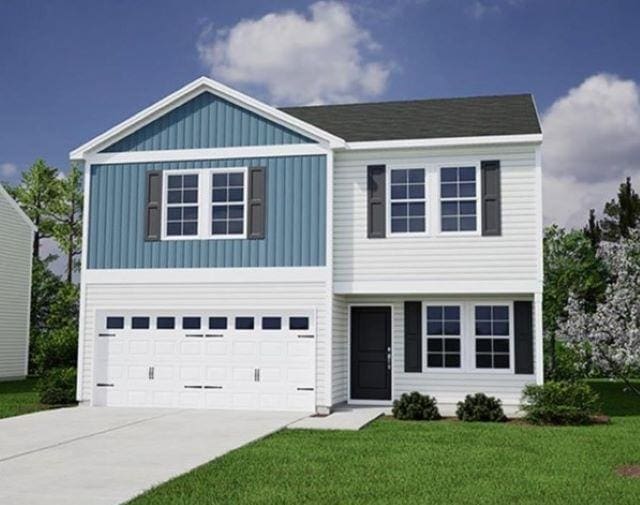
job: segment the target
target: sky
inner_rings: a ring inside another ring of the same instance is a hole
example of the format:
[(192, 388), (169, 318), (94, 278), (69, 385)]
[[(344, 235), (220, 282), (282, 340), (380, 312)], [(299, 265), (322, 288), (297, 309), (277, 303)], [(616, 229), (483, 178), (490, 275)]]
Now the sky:
[(569, 226), (583, 226), (590, 207), (599, 211), (627, 175), (640, 187), (640, 36), (637, 29), (640, 3), (634, 0), (357, 0), (350, 2), (327, 1), (201, 0), (1, 0), (0, 5), (0, 180), (15, 184), (37, 157), (66, 171), (69, 151), (201, 75), (207, 75), (273, 105), (375, 101), (533, 92), (543, 124), (543, 174), (545, 222)]

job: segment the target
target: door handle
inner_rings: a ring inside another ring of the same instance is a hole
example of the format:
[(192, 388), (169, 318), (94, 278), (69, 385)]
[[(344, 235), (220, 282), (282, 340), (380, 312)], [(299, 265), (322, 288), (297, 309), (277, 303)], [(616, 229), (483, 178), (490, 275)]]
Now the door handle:
[(391, 370), (391, 347), (387, 347), (387, 369), (390, 370)]

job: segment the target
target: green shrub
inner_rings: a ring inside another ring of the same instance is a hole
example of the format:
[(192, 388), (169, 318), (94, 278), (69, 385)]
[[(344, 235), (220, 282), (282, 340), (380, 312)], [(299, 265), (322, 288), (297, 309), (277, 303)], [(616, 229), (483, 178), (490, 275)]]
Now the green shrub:
[(75, 367), (77, 359), (77, 352), (78, 334), (76, 326), (66, 326), (58, 329), (54, 329), (42, 334), (32, 352), (34, 366), (33, 371), (42, 374), (46, 373), (49, 369), (68, 367)]
[(599, 395), (585, 383), (577, 382), (555, 382), (551, 381), (541, 385), (527, 385), (523, 391), (522, 403), (521, 407), (525, 414), (525, 419), (535, 424), (574, 425), (589, 424), (599, 408)]
[(501, 401), (493, 397), (488, 397), (482, 393), (477, 393), (474, 395), (467, 395), (464, 401), (458, 402), (456, 412), (457, 416), (460, 420), (473, 422), (477, 421), (486, 422), (502, 422), (507, 420), (502, 408)]
[(423, 395), (418, 392), (411, 393), (404, 393), (399, 400), (394, 400), (392, 412), (394, 417), (401, 420), (437, 420), (441, 418), (437, 406), (436, 399), (427, 395)]
[(40, 402), (47, 405), (63, 405), (75, 403), (76, 379), (76, 369), (72, 367), (58, 367), (45, 372), (40, 379), (38, 383), (38, 389), (40, 397)]

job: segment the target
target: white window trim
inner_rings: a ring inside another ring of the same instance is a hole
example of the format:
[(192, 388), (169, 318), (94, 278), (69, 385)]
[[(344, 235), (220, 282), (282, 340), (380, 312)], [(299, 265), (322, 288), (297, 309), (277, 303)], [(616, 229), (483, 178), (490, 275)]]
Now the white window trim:
[[(442, 300), (423, 300), (421, 304), (422, 308), (421, 320), (422, 324), (421, 334), (422, 350), (422, 373), (428, 374), (515, 374), (514, 322), (513, 317), (513, 307), (514, 301), (501, 299), (489, 300), (468, 299), (459, 301), (450, 299)], [(461, 312), (461, 333), (460, 337), (461, 345), (461, 367), (457, 368), (433, 367), (427, 367), (427, 339), (426, 310), (427, 306), (460, 306)], [(500, 369), (492, 368), (475, 368), (476, 339), (485, 337), (475, 335), (475, 306), (507, 305), (509, 312), (509, 337), (497, 336), (488, 336), (484, 338), (509, 338), (509, 368)]]
[[(440, 236), (480, 236), (482, 229), (482, 211), (480, 203), (480, 195), (482, 190), (481, 183), (480, 162), (474, 162), (468, 163), (462, 162), (454, 163), (448, 164), (439, 164), (436, 169), (436, 176), (437, 182), (435, 190), (436, 196), (438, 221), (437, 228)], [(458, 168), (461, 167), (475, 167), (476, 197), (467, 197), (443, 198), (441, 195), (441, 168)], [(476, 230), (470, 231), (442, 231), (442, 220), (441, 205), (442, 201), (476, 201)]]
[[(515, 374), (514, 366), (515, 360), (514, 335), (513, 301), (499, 300), (492, 300), (490, 301), (482, 301), (474, 302), (470, 305), (469, 318), (472, 325), (470, 335), (472, 342), (471, 365), (471, 370), (476, 373), (505, 374)], [(505, 305), (508, 307), (509, 319), (509, 333), (508, 337), (502, 336), (477, 336), (475, 330), (475, 310), (477, 306), (496, 306), (498, 305)], [(482, 338), (508, 338), (509, 342), (509, 368), (477, 368), (475, 364), (476, 346), (476, 340)]]
[[(387, 166), (385, 175), (386, 183), (386, 236), (395, 238), (412, 237), (425, 237), (430, 235), (430, 230), (431, 198), (432, 198), (430, 170), (425, 164), (416, 163), (418, 164), (396, 165)], [(407, 170), (409, 169), (420, 169), (424, 170), (424, 183), (425, 195), (423, 199), (410, 199), (395, 201), (397, 202), (424, 203), (425, 207), (425, 231), (421, 232), (392, 232), (391, 223), (392, 219), (391, 212), (392, 203), (391, 192), (391, 175), (393, 170)]]
[[(467, 302), (443, 301), (434, 301), (430, 300), (422, 302), (422, 342), (424, 343), (422, 355), (422, 370), (427, 373), (462, 373), (466, 371), (467, 349), (465, 342), (467, 328), (466, 309)], [(427, 335), (427, 318), (426, 311), (428, 306), (456, 306), (460, 308), (460, 334), (457, 336), (453, 335), (431, 336)], [(427, 359), (428, 350), (426, 341), (430, 338), (457, 338), (460, 340), (460, 367), (455, 368), (439, 367), (429, 367)]]
[[(194, 240), (218, 240), (247, 239), (248, 195), (247, 179), (248, 167), (205, 168), (201, 169), (179, 169), (163, 170), (163, 180), (161, 218), (161, 241)], [(231, 235), (214, 235), (211, 230), (212, 208), (214, 204), (211, 200), (212, 188), (212, 177), (214, 173), (243, 173), (243, 233)], [(169, 175), (196, 175), (198, 179), (198, 199), (197, 203), (198, 211), (198, 235), (179, 236), (167, 235), (168, 183)]]

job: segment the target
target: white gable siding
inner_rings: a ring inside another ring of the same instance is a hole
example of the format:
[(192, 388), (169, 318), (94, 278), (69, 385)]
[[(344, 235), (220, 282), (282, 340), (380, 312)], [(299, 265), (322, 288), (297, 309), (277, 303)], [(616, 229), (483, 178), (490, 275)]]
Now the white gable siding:
[(82, 391), (80, 397), (81, 401), (90, 401), (92, 392), (94, 343), (96, 328), (95, 311), (139, 310), (144, 311), (174, 310), (178, 313), (190, 310), (235, 311), (247, 312), (268, 309), (315, 309), (317, 330), (316, 340), (317, 406), (330, 406), (330, 384), (327, 375), (329, 354), (327, 286), (325, 282), (287, 282), (197, 283), (170, 283), (163, 280), (163, 271), (157, 271), (158, 283), (132, 284), (86, 284), (85, 301), (84, 336), (81, 361), (82, 373)]
[(29, 331), (30, 284), (31, 278), (32, 228), (4, 191), (0, 189), (0, 353), (0, 379), (23, 377), (27, 374)]
[[(510, 146), (482, 146), (455, 148), (346, 152), (340, 152), (335, 155), (334, 191), (334, 291), (338, 293), (431, 292), (466, 293), (508, 292), (529, 293), (541, 290), (540, 230), (541, 225), (539, 161), (535, 144)], [(453, 166), (493, 159), (501, 160), (502, 218), (502, 235), (498, 237), (444, 235), (432, 232), (429, 236), (394, 237), (367, 239), (367, 165), (378, 164), (423, 167)]]

